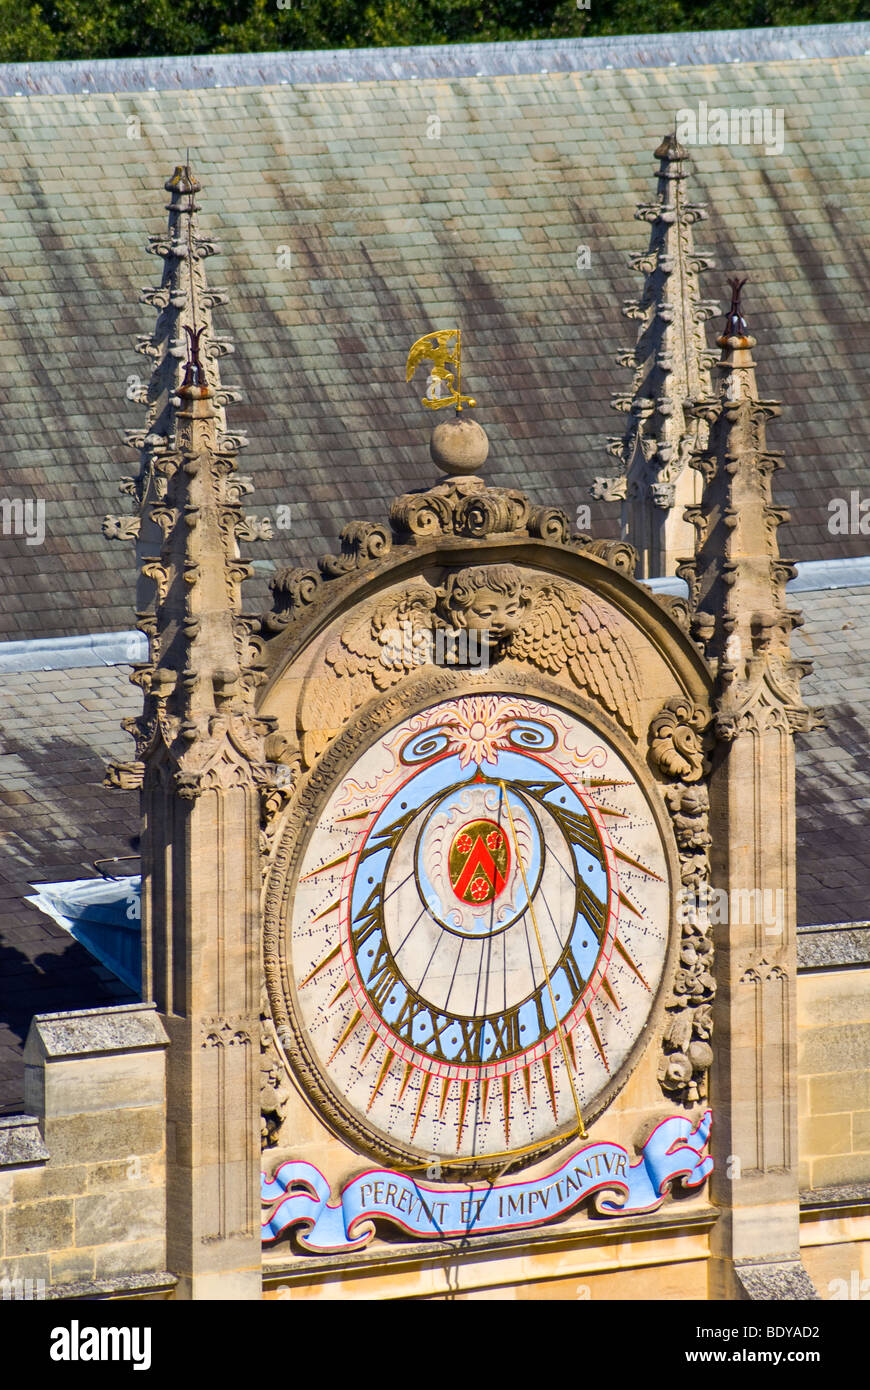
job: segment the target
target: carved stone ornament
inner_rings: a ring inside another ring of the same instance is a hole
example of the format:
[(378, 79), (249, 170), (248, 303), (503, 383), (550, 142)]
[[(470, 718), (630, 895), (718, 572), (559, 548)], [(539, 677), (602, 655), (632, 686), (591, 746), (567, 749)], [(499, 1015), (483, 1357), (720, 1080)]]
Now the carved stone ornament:
[(652, 720), (649, 733), (651, 762), (667, 777), (680, 779), (688, 783), (697, 782), (708, 772), (709, 766), (703, 750), (702, 732), (710, 717), (685, 697), (676, 697), (666, 703), (661, 712)]
[(480, 477), (459, 477), (442, 482), (423, 492), (403, 495), (394, 500), (390, 510), (390, 530), (383, 525), (357, 521), (345, 527), (341, 533), (341, 553), (320, 558), (317, 569), (288, 568), (279, 570), (271, 582), (273, 609), (263, 617), (262, 627), (268, 634), (282, 630), (297, 614), (318, 599), (323, 583), (363, 569), (389, 556), (398, 546), (412, 548), (424, 542), (450, 536), (470, 540), (497, 536), (528, 537), (589, 554), (625, 574), (634, 574), (638, 555), (625, 541), (594, 540), (587, 535), (573, 534), (568, 516), (556, 507), (536, 506), (519, 490), (490, 487)]
[(212, 788), (253, 787), (260, 789), (272, 783), (262, 756), (262, 742), (271, 730), (271, 722), (258, 719), (241, 710), (213, 716), (200, 729), (193, 721), (186, 723), (166, 713), (165, 704), (169, 691), (152, 684), (151, 689), (157, 708), (152, 717), (124, 720), (124, 726), (136, 739), (139, 758), (135, 763), (111, 764), (107, 772), (106, 785), (128, 788), (143, 785), (145, 767), (159, 780), (169, 779), (179, 796), (186, 801), (195, 799)]
[[(599, 476), (594, 479), (591, 488), (591, 495), (595, 500), (610, 501), (624, 500), (626, 496), (627, 482), (625, 475), (609, 476)], [(619, 444), (621, 449), (623, 441), (619, 440)]]
[(140, 790), (143, 784), (145, 767), (143, 762), (116, 762), (107, 763), (105, 785), (122, 790)]
[(227, 1018), (215, 1016), (202, 1019), (200, 1025), (200, 1045), (202, 1049), (217, 1048), (226, 1048), (240, 1046), (250, 1046), (252, 1042), (252, 1032), (249, 1020), (245, 1017)]
[(110, 539), (120, 539), (125, 540), (136, 539), (140, 533), (141, 520), (139, 516), (128, 516), (108, 515), (104, 517), (102, 527), (103, 535)]
[(715, 717), (715, 729), (718, 738), (730, 742), (744, 732), (760, 733), (778, 724), (792, 732), (806, 732), (827, 727), (823, 707), (805, 706), (800, 695), (800, 681), (811, 667), (811, 663), (796, 660), (765, 649), (762, 645), (769, 637), (769, 629), (760, 627), (754, 636), (755, 648), (753, 655), (743, 662), (721, 662), (719, 667), (722, 690)]
[(712, 840), (708, 829), (709, 799), (705, 778), (709, 768), (702, 744), (710, 716), (684, 696), (670, 699), (649, 727), (650, 761), (665, 777), (675, 779), (665, 790), (665, 798), (671, 817), (680, 858), (681, 874), (678, 915), (681, 931), (679, 963), (665, 1007), (668, 1019), (663, 1036), (663, 1051), (658, 1074), (661, 1087), (671, 1099), (690, 1107), (707, 1095), (707, 1072), (712, 1063), (712, 1003), (716, 988), (713, 972), (713, 946), (710, 915), (711, 900), (709, 851)]
[(631, 734), (637, 735), (639, 677), (631, 649), (620, 631), (613, 610), (589, 594), (563, 582), (530, 575), (509, 564), (493, 564), (447, 572), (440, 588), (420, 580), (375, 607), (354, 615), (339, 636), (326, 648), (325, 661), (331, 675), (311, 682), (301, 705), (304, 760), (308, 765), (351, 715), (371, 698), (399, 683), (410, 671), (431, 662), (437, 645), (445, 655), (445, 664), (490, 666), (509, 661), (526, 664), (554, 677), (567, 670), (575, 686), (594, 701)]
[(261, 1008), (260, 1046), (261, 1051), (260, 1072), (261, 1142), (264, 1149), (278, 1144), (281, 1127), (286, 1116), (287, 1104), (291, 1095), (291, 1089), (287, 1079), (286, 1065), (279, 1053), (277, 1038), (267, 999), (264, 995)]

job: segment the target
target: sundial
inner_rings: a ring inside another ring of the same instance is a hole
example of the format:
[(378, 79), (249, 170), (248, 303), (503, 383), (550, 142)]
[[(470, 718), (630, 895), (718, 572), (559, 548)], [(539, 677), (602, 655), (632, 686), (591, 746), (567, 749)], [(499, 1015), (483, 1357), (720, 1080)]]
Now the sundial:
[(292, 998), (310, 1079), (334, 1100), (334, 1112), (350, 1136), (364, 1134), (373, 1153), (395, 1160), (397, 1147), (420, 1162), (432, 1156), (472, 1166), (506, 1156), (532, 1156), (573, 1136), (624, 1078), (656, 997), (665, 961), (670, 887), (667, 857), (655, 816), (635, 772), (601, 730), (546, 701), (491, 693), (444, 701), (400, 723), (364, 750), (327, 800), (302, 856), (289, 930)]

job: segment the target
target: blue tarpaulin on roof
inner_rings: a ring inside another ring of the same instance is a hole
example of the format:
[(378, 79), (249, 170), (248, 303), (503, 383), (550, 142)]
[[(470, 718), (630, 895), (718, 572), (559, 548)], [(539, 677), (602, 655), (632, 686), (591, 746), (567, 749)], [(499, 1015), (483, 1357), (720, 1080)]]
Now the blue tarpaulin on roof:
[(138, 992), (141, 987), (141, 917), (140, 902), (141, 880), (138, 875), (114, 879), (92, 879), (33, 885), (36, 895), (27, 899), (61, 925), (94, 956), (128, 986)]

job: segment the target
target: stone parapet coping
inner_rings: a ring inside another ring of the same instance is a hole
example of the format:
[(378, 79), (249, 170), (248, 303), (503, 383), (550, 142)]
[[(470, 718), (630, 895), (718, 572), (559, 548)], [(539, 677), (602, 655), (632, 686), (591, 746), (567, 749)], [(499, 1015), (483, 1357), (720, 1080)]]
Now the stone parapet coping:
[(801, 1212), (822, 1212), (828, 1210), (841, 1210), (845, 1208), (870, 1207), (870, 1181), (818, 1188), (802, 1189), (799, 1194)]
[(800, 972), (870, 965), (870, 921), (807, 926), (798, 928), (798, 968)]
[(177, 1278), (167, 1270), (162, 1272), (113, 1277), (105, 1280), (85, 1281), (53, 1286), (46, 1291), (46, 1299), (57, 1301), (82, 1300), (90, 1301), (116, 1298), (133, 1299), (137, 1294), (145, 1296), (163, 1292), (171, 1293), (177, 1285)]
[(0, 1117), (0, 1168), (20, 1168), (46, 1162), (51, 1157), (44, 1143), (37, 1116), (23, 1114)]
[(55, 1061), (76, 1057), (121, 1052), (135, 1052), (165, 1047), (169, 1042), (153, 1003), (135, 1003), (78, 1011), (39, 1015), (34, 1018), (28, 1038), (26, 1056), (38, 1041), (45, 1059)]

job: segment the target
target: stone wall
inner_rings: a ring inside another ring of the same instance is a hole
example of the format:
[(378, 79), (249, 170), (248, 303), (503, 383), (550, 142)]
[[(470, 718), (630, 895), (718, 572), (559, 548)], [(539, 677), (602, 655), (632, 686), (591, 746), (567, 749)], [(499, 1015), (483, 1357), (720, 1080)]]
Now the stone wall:
[(870, 1182), (870, 967), (851, 966), (839, 969), (818, 969), (798, 976), (800, 1185), (804, 1189)]
[(25, 1103), (29, 1114), (0, 1120), (0, 1279), (4, 1297), (76, 1296), (94, 1292), (155, 1291), (172, 1286), (165, 1269), (165, 1034), (153, 1006), (137, 1004), (35, 1017), (25, 1048)]

